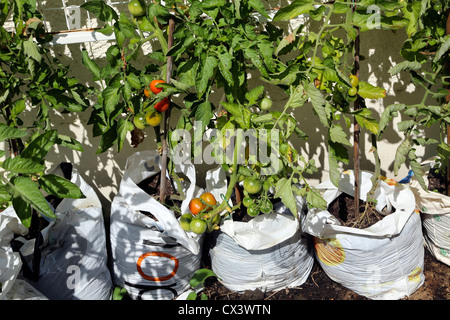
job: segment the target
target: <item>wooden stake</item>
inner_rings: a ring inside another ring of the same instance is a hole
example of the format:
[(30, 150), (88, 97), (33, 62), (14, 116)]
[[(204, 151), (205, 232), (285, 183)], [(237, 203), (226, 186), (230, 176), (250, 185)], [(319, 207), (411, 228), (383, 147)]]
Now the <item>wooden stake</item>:
[[(166, 176), (168, 157), (168, 145), (167, 141), (168, 137), (168, 132), (170, 124), (170, 114), (171, 108), (170, 105), (167, 111), (163, 112), (163, 132), (162, 145), (161, 166), (160, 189), (160, 203), (164, 204), (166, 196)], [(169, 20), (168, 43), (168, 50), (170, 50), (173, 45), (173, 36), (175, 21), (172, 17)], [(170, 83), (172, 74), (173, 66), (173, 57), (168, 55), (167, 60), (167, 64), (166, 83)], [(169, 95), (169, 103), (171, 99)]]
[[(360, 185), (360, 127), (354, 116), (354, 118), (354, 167), (354, 178), (355, 184), (354, 188), (355, 216), (359, 216)], [(357, 34), (355, 41), (354, 64), (354, 74), (359, 80), (360, 62), (360, 31), (358, 27), (355, 27)], [(358, 111), (361, 107), (360, 103), (360, 99), (358, 96), (354, 102), (354, 111)]]
[[(447, 160), (447, 181), (446, 185), (447, 189), (447, 196), (450, 196), (450, 156)], [(450, 35), (450, 10), (448, 10), (447, 13), (446, 31), (446, 35)], [(450, 126), (447, 126), (447, 144), (449, 144), (450, 142)], [(449, 103), (450, 101), (450, 86), (448, 86), (447, 89), (449, 93), (447, 94), (446, 98), (446, 102)], [(450, 61), (447, 61), (446, 66), (448, 71), (450, 71)]]

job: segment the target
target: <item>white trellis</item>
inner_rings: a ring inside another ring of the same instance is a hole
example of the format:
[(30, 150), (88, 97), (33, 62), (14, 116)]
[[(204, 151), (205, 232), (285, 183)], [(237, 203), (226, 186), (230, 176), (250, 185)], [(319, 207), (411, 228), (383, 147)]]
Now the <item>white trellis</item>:
[[(53, 34), (53, 39), (49, 44), (58, 45), (70, 44), (108, 40), (114, 40), (114, 34), (106, 35), (96, 30), (99, 26), (96, 17), (92, 17), (88, 11), (79, 7), (89, 0), (47, 0), (45, 1), (38, 1), (38, 9), (42, 14), (46, 31)], [(128, 1), (119, 1), (105, 0), (105, 3), (115, 9), (118, 14), (126, 8)]]
[[(48, 0), (44, 1), (38, 1), (38, 9), (44, 17), (44, 24), (47, 32), (52, 33), (54, 37), (50, 44), (57, 45), (71, 44), (115, 39), (114, 34), (106, 35), (96, 30), (99, 26), (96, 17), (92, 17), (88, 11), (80, 8), (81, 5), (90, 0)], [(126, 11), (129, 0), (121, 1), (104, 0), (106, 4), (115, 9), (118, 14), (121, 12)], [(272, 9), (267, 12), (273, 17), (277, 9)], [(258, 14), (254, 14), (259, 19), (266, 19)], [(292, 19), (303, 22), (303, 16), (302, 19)]]

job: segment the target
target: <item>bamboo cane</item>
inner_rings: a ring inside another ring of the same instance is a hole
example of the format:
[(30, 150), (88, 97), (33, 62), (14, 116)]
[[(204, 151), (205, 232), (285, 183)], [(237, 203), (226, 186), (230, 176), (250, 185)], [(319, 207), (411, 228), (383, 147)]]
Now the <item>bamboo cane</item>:
[[(171, 109), (170, 107), (165, 111), (163, 113), (163, 133), (162, 146), (161, 165), (160, 188), (160, 201), (162, 204), (165, 203), (166, 193), (166, 176), (168, 157), (168, 142), (167, 144), (169, 126), (170, 124), (170, 113)], [(173, 35), (175, 22), (172, 16), (169, 20), (168, 43), (168, 50), (170, 50), (173, 45)], [(173, 64), (173, 56), (168, 56), (167, 60), (167, 64), (166, 83), (170, 83), (172, 74)], [(171, 98), (169, 95), (169, 102)]]

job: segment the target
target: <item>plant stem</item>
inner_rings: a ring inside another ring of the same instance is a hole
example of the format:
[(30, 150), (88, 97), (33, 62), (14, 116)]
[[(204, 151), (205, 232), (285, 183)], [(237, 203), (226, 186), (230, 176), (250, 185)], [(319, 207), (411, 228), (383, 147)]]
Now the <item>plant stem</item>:
[[(207, 224), (208, 231), (211, 231), (213, 226), (212, 222), (217, 214), (220, 214), (223, 210), (227, 210), (229, 204), (228, 202), (237, 183), (239, 178), (238, 171), (238, 163), (237, 165), (239, 151), (242, 144), (243, 136), (239, 134), (236, 136), (234, 152), (233, 157), (233, 163), (232, 172), (230, 177), (230, 181), (228, 186), (224, 201), (211, 211), (210, 214), (211, 218), (208, 221), (208, 226)], [(235, 210), (240, 207), (240, 203), (228, 210), (231, 212)]]

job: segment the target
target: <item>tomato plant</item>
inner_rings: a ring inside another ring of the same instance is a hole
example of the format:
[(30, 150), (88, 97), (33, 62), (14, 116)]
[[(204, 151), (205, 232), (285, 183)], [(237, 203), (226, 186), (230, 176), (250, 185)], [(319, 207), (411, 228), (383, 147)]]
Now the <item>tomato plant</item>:
[[(435, 146), (436, 160), (436, 169), (442, 173), (449, 174), (448, 161), (450, 155), (449, 134), (450, 116), (449, 97), (450, 79), (449, 58), (450, 36), (448, 28), (450, 22), (449, 13), (450, 6), (448, 1), (437, 0), (422, 2), (408, 2), (406, 8), (411, 19), (418, 23), (407, 25), (408, 37), (402, 45), (400, 52), (404, 60), (391, 68), (389, 72), (392, 76), (404, 72), (410, 75), (411, 81), (417, 88), (417, 92), (423, 93), (422, 99), (415, 104), (409, 105), (400, 102), (387, 106), (382, 115), (380, 122), (380, 129), (384, 131), (393, 117), (401, 115), (402, 119), (398, 123), (398, 131), (403, 133), (404, 137), (396, 151), (394, 166), (394, 174), (397, 175), (401, 166), (408, 164), (423, 189), (427, 190), (427, 185), (424, 179), (425, 175), (418, 156), (416, 153), (419, 147), (430, 147)], [(439, 140), (421, 134), (423, 128), (429, 128), (434, 126), (439, 126), (441, 134)], [(450, 195), (450, 187), (448, 186), (446, 195)]]
[[(228, 201), (239, 178), (254, 177), (261, 182), (270, 181), (267, 186), (254, 195), (255, 204), (260, 204), (262, 199), (281, 200), (294, 215), (298, 213), (295, 196), (304, 196), (311, 207), (324, 208), (326, 204), (318, 191), (311, 187), (305, 177), (317, 172), (316, 162), (302, 155), (300, 144), (291, 142), (295, 139), (302, 141), (307, 138), (294, 114), (295, 110), (310, 103), (320, 123), (325, 127), (331, 180), (336, 184), (340, 175), (340, 165), (350, 163), (348, 148), (352, 146), (348, 134), (351, 124), (355, 121), (355, 138), (359, 133), (359, 128), (366, 129), (372, 137), (379, 138), (379, 123), (365, 104), (365, 99), (379, 99), (385, 97), (386, 91), (369, 83), (358, 71), (359, 57), (355, 43), (359, 43), (359, 33), (369, 30), (370, 16), (367, 12), (371, 1), (349, 2), (338, 1), (319, 3), (310, 0), (296, 1), (279, 9), (272, 21), (261, 0), (242, 0), (237, 2), (218, 0), (203, 1), (192, 0), (188, 10), (177, 1), (171, 0), (164, 3), (149, 3), (145, 14), (138, 19), (117, 12), (93, 0), (81, 6), (105, 21), (104, 32), (114, 31), (116, 42), (108, 49), (105, 67), (101, 68), (83, 52), (83, 63), (102, 84), (90, 121), (96, 134), (102, 136), (98, 152), (102, 152), (116, 144), (120, 150), (128, 132), (136, 133), (128, 123), (135, 114), (151, 110), (155, 104), (167, 98), (170, 104), (169, 112), (177, 112), (178, 121), (174, 129), (198, 130), (201, 137), (207, 129), (216, 129), (224, 136), (228, 130), (234, 130), (234, 145), (226, 139), (221, 143), (225, 153), (215, 155), (229, 175), (229, 188), (224, 196)], [(411, 4), (407, 1), (379, 3), (382, 28), (392, 30), (411, 27)], [(306, 33), (307, 25), (301, 25), (287, 35), (278, 22), (292, 19), (299, 14), (308, 14), (311, 22), (322, 21), (317, 31)], [(264, 145), (275, 150), (275, 156), (263, 159), (253, 152), (245, 152), (246, 148), (253, 146), (248, 137), (240, 136), (241, 131), (254, 132), (253, 138), (269, 141)], [(148, 55), (149, 60), (145, 67), (138, 69), (136, 58), (144, 43), (157, 39), (161, 49)], [(284, 105), (274, 106), (267, 99), (266, 86), (277, 87), (286, 97)], [(164, 90), (144, 90), (154, 79), (165, 79)], [(208, 215), (215, 217), (218, 211), (228, 209), (228, 203), (222, 200)], [(175, 147), (179, 141), (172, 141), (172, 131), (163, 130), (168, 136), (169, 148)], [(249, 73), (258, 83), (249, 85)], [(294, 60), (285, 56), (294, 52), (298, 55)], [(263, 22), (254, 18), (255, 13), (265, 18)], [(212, 96), (216, 94), (223, 97), (218, 103)], [(173, 31), (173, 43), (169, 40), (169, 30)], [(175, 103), (172, 99), (175, 95), (183, 103)], [(257, 108), (264, 110), (262, 114), (254, 113)], [(167, 66), (174, 66), (168, 75)], [(374, 142), (374, 156), (378, 158)], [(212, 225), (209, 221), (207, 229), (211, 230)], [(176, 25), (171, 30), (171, 21)], [(271, 141), (272, 135), (279, 135)], [(157, 140), (162, 136), (157, 132)]]
[[(30, 227), (31, 221), (41, 215), (51, 218), (56, 218), (52, 208), (44, 197), (42, 191), (60, 198), (79, 198), (84, 197), (80, 189), (70, 181), (57, 175), (46, 173), (45, 157), (54, 146), (68, 147), (79, 152), (83, 151), (82, 145), (75, 138), (61, 134), (55, 128), (51, 120), (55, 110), (66, 113), (80, 112), (85, 110), (89, 104), (87, 98), (88, 88), (80, 84), (78, 80), (69, 76), (69, 68), (55, 58), (51, 59), (51, 54), (48, 44), (52, 37), (45, 33), (42, 14), (37, 10), (36, 0), (27, 2), (0, 0), (0, 106), (2, 120), (0, 124), (1, 131), (0, 138), (9, 148), (1, 151), (1, 156), (6, 158), (0, 164), (2, 171), (0, 189), (0, 204), (2, 208), (12, 205), (24, 226)], [(8, 17), (12, 17), (14, 32), (10, 32), (6, 24)]]

